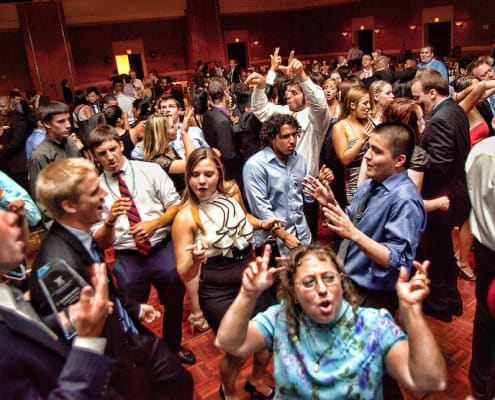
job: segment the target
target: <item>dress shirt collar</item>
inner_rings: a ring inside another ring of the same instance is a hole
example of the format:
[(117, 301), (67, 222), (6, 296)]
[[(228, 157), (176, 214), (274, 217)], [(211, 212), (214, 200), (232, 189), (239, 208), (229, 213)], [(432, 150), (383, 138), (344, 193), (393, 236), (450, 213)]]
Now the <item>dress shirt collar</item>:
[(407, 177), (407, 171), (405, 170), (398, 173), (392, 175), (385, 179), (383, 182), (380, 183), (376, 182), (378, 183), (377, 187), (379, 186), (383, 186), (387, 192), (389, 192), (401, 181), (406, 177)]
[(128, 159), (124, 157), (124, 162), (120, 170), (115, 172), (104, 170), (103, 172), (107, 178), (112, 178), (117, 179), (114, 175), (115, 173), (120, 171), (122, 175), (122, 176), (126, 176), (129, 172), (130, 166), (129, 160)]
[(442, 104), (449, 99), (450, 99), (450, 96), (449, 96), (447, 97), (446, 97), (437, 102), (432, 108), (432, 113), (436, 111), (440, 106)]
[(226, 108), (225, 107), (220, 105), (212, 104), (211, 107), (219, 110), (225, 114), (225, 115), (230, 116), (230, 111)]
[(0, 306), (13, 311), (16, 311), (15, 299), (13, 294), (8, 285), (4, 283), (0, 283)]
[(53, 143), (59, 147), (64, 148), (68, 140), (68, 139), (69, 138), (65, 137), (60, 141), (58, 141), (49, 135), (47, 134), (45, 137), (45, 139)]
[(271, 162), (275, 160), (277, 162), (282, 165), (288, 165), (292, 159), (296, 156), (297, 153), (295, 151), (293, 155), (289, 155), (287, 164), (278, 159), (278, 158), (273, 150), (274, 149), (270, 146), (266, 146), (263, 150), (265, 154), (267, 162)]
[(91, 249), (91, 245), (93, 241), (93, 238), (90, 232), (87, 232), (73, 227), (65, 224), (60, 223), (63, 227), (73, 234), (82, 244), (89, 254), (92, 254)]

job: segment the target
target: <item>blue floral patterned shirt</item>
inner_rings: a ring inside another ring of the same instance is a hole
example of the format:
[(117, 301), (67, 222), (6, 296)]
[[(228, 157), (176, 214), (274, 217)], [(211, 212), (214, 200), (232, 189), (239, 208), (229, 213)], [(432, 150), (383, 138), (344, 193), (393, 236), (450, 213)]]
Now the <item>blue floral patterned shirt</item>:
[(385, 371), (385, 357), (389, 349), (396, 343), (407, 338), (406, 334), (396, 325), (388, 310), (358, 307), (356, 321), (350, 304), (343, 299), (342, 307), (337, 318), (329, 324), (317, 324), (304, 315), (300, 316), (298, 338), (289, 333), (283, 303), (275, 305), (256, 315), (254, 321), (262, 334), (268, 349), (273, 352), (274, 368), (274, 376), (276, 384), (276, 399), (382, 399), (382, 376)]

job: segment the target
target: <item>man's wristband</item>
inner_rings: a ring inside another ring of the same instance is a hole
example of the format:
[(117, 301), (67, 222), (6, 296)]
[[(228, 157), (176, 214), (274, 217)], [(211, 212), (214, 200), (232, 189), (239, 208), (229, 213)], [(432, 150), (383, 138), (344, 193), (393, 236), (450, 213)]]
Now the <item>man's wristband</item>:
[(107, 227), (111, 228), (115, 226), (115, 222), (109, 222), (106, 220), (105, 219), (104, 225)]

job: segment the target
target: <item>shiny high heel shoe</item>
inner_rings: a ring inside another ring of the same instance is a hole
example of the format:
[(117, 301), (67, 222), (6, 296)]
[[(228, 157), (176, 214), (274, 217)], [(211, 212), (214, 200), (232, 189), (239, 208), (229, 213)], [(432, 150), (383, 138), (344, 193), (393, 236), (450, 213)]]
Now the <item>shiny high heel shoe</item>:
[(275, 387), (269, 386), (271, 390), (270, 394), (266, 395), (263, 394), (257, 391), (256, 387), (248, 380), (247, 379), (244, 389), (246, 392), (250, 393), (250, 398), (253, 399), (253, 398), (260, 399), (270, 399), (274, 398), (275, 391)]
[(461, 264), (461, 263), (462, 262), (458, 261), (457, 262), (458, 273), (461, 278), (470, 281), (475, 281), (476, 279), (476, 275), (472, 268), (469, 264), (465, 265)]
[(209, 327), (208, 323), (204, 317), (203, 313), (200, 311), (198, 312), (189, 314), (187, 321), (190, 325), (192, 334), (194, 335), (195, 331), (201, 333), (206, 331), (210, 328)]

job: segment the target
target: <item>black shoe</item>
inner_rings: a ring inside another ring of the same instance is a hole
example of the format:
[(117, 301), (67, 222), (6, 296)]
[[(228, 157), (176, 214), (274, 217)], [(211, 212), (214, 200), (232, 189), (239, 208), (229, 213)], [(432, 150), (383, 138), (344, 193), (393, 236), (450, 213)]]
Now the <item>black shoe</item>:
[(176, 354), (180, 361), (184, 364), (191, 365), (195, 363), (196, 359), (193, 353), (189, 350), (182, 346), (181, 345), (179, 350)]
[(245, 391), (251, 394), (251, 398), (256, 397), (254, 398), (261, 399), (272, 399), (274, 396), (275, 392), (275, 388), (271, 386), (270, 385), (271, 391), (269, 395), (265, 395), (257, 391), (257, 390), (253, 384), (248, 380), (245, 385), (244, 388)]
[(423, 314), (428, 315), (434, 318), (447, 323), (452, 321), (452, 314), (446, 313), (441, 313), (435, 310), (431, 309), (425, 305), (423, 303)]
[(450, 306), (452, 307), (450, 307), (452, 315), (457, 316), (461, 316), (463, 313), (462, 303), (458, 303), (456, 304)]

